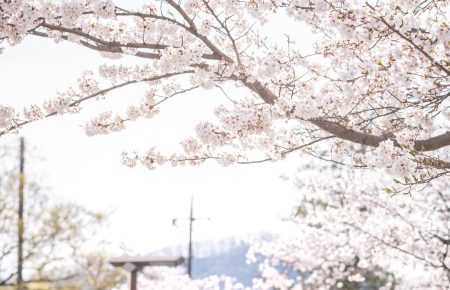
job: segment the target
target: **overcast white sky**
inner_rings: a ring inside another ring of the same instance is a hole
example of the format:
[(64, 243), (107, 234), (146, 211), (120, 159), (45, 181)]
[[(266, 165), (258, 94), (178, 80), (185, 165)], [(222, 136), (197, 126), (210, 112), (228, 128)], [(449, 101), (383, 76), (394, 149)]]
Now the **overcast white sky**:
[[(182, 223), (176, 228), (170, 224), (173, 217), (188, 217), (190, 196), (195, 195), (195, 215), (210, 217), (212, 221), (199, 221), (195, 226), (194, 239), (201, 240), (266, 231), (279, 232), (285, 230), (280, 218), (288, 216), (295, 203), (295, 186), (289, 181), (281, 181), (280, 174), (294, 175), (299, 160), (289, 159), (285, 162), (235, 166), (223, 168), (212, 162), (199, 167), (161, 168), (151, 171), (141, 167), (130, 169), (120, 164), (120, 154), (123, 150), (146, 149), (151, 146), (156, 146), (166, 151), (178, 151), (181, 138), (192, 135), (195, 124), (212, 116), (212, 108), (227, 100), (223, 95), (213, 91), (196, 91), (165, 103), (161, 108), (161, 113), (152, 120), (145, 120), (131, 124), (126, 131), (105, 136), (87, 137), (81, 127), (89, 118), (106, 109), (123, 108), (123, 104), (134, 103), (142, 98), (144, 92), (138, 88), (123, 89), (107, 97), (107, 101), (87, 103), (81, 114), (56, 117), (31, 124), (21, 131), (21, 135), (25, 136), (28, 146), (37, 148), (44, 161), (33, 164), (27, 163), (27, 169), (45, 177), (45, 184), (53, 188), (53, 192), (67, 199), (76, 201), (92, 209), (108, 211), (114, 209), (110, 219), (110, 227), (103, 233), (114, 246), (121, 244), (139, 254), (144, 254), (162, 247), (186, 242), (188, 226)], [(18, 46), (4, 51), (0, 58), (0, 99), (2, 104), (19, 108), (26, 104), (39, 103), (74, 84), (82, 71), (86, 69), (96, 70), (98, 66), (108, 61), (95, 52), (67, 43), (56, 44), (48, 40), (29, 38)], [(17, 141), (18, 136), (0, 137), (0, 142)], [(283, 29), (298, 29), (284, 25)]]

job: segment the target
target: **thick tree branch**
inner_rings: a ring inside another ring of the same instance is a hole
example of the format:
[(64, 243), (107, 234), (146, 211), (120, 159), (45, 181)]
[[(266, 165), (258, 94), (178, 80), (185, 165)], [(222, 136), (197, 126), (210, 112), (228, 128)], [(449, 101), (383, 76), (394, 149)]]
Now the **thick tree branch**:
[[(45, 24), (44, 27), (48, 29), (63, 32), (77, 35), (81, 37), (79, 44), (91, 49), (104, 52), (117, 53), (124, 53), (123, 48), (146, 49), (161, 50), (165, 49), (169, 47), (168, 45), (159, 44), (137, 43), (130, 43), (122, 44), (115, 41), (107, 41), (100, 38), (95, 37), (89, 34), (77, 29), (71, 29), (60, 26)], [(160, 59), (161, 55), (158, 53), (147, 52), (141, 51), (137, 51), (134, 56), (143, 58), (152, 59)], [(223, 58), (219, 55), (213, 54), (208, 54), (206, 53), (202, 55), (202, 58), (210, 60), (219, 60)], [(30, 34), (41, 37), (52, 38), (48, 34), (40, 31), (32, 30)], [(61, 38), (65, 40), (69, 40), (69, 37), (66, 35), (62, 35)]]
[[(342, 139), (363, 145), (374, 147), (378, 146), (380, 142), (387, 141), (385, 140), (391, 139), (395, 142), (397, 146), (401, 146), (396, 142), (395, 137), (393, 133), (382, 135), (373, 135), (366, 133), (359, 132), (352, 129), (347, 128), (343, 126), (338, 123), (325, 120), (317, 118), (319, 119), (310, 119), (309, 121), (323, 130), (333, 134)], [(450, 132), (447, 132), (440, 135), (426, 139), (422, 140), (415, 140), (413, 148), (417, 151), (421, 152), (428, 151), (433, 151), (450, 145)]]
[(343, 126), (338, 123), (329, 121), (322, 119), (318, 118), (316, 119), (312, 119), (308, 121), (327, 132), (333, 132), (333, 134), (342, 139), (363, 145), (374, 147), (378, 146), (380, 142), (390, 139), (394, 139), (395, 138), (393, 134), (380, 136), (363, 133), (347, 128)]
[[(382, 135), (374, 135), (357, 131), (352, 129), (347, 128), (338, 123), (320, 118), (308, 119), (308, 121), (325, 131), (337, 137), (338, 138), (359, 144), (374, 147), (378, 147), (379, 143), (391, 139), (395, 142), (397, 146), (401, 146), (396, 142), (394, 133), (389, 133)], [(420, 152), (429, 151), (433, 151), (450, 145), (450, 132), (448, 132), (423, 140), (415, 140), (413, 149)], [(274, 104), (277, 98), (275, 94), (258, 81), (253, 82), (253, 83), (242, 80), (243, 84), (248, 88), (257, 94), (268, 104)], [(238, 79), (237, 76), (231, 79)]]
[(100, 38), (94, 36), (79, 29), (73, 28), (75, 29), (68, 28), (61, 26), (44, 23), (41, 26), (50, 30), (54, 30), (73, 34), (77, 35), (81, 37), (92, 41), (96, 43), (108, 46), (112, 46), (120, 48), (122, 47), (135, 48), (145, 48), (158, 50), (167, 48), (168, 45), (159, 44), (141, 43), (128, 43), (122, 44), (118, 42), (114, 41), (107, 41)]
[[(98, 44), (96, 45), (90, 42), (88, 42), (84, 40), (80, 40), (79, 43), (80, 44), (90, 49), (102, 52), (119, 53), (123, 53), (123, 50), (119, 47), (107, 45), (100, 45)], [(160, 54), (139, 51), (133, 56), (150, 59), (160, 59)], [(52, 37), (47, 34), (42, 32), (36, 31), (31, 32), (31, 34), (35, 36), (43, 37), (47, 38), (51, 38)], [(62, 35), (61, 38), (65, 40), (66, 40), (70, 39), (66, 35)]]
[[(174, 1), (168, 0), (167, 3), (176, 10), (187, 23), (188, 25), (179, 22), (173, 19), (168, 18), (164, 16), (135, 12), (129, 12), (123, 9), (119, 8), (120, 11), (125, 11), (116, 15), (123, 16), (136, 16), (144, 18), (150, 18), (163, 20), (174, 24), (180, 27), (197, 38), (201, 41), (212, 51), (212, 55), (211, 55), (207, 55), (206, 59), (213, 59), (220, 60), (222, 59), (230, 63), (233, 63), (233, 60), (209, 40), (206, 36), (199, 34), (196, 26), (193, 20), (189, 18), (185, 11)], [(210, 58), (212, 56), (215, 58)]]

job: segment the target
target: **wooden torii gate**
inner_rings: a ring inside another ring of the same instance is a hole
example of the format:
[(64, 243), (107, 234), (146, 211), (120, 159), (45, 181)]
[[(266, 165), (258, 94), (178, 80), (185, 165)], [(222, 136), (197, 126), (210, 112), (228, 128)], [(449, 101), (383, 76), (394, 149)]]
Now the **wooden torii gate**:
[(171, 267), (180, 265), (184, 262), (184, 258), (181, 256), (142, 256), (134, 257), (124, 256), (110, 259), (109, 262), (112, 265), (116, 267), (121, 267), (130, 272), (130, 290), (137, 290), (137, 273), (145, 267), (150, 266), (167, 266)]

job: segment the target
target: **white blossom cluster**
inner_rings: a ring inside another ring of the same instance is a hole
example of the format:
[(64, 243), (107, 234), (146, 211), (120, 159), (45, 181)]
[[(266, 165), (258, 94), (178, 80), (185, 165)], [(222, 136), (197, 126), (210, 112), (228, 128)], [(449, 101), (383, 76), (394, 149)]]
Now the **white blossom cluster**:
[(112, 0), (96, 0), (98, 1), (93, 1), (92, 5), (92, 9), (95, 14), (103, 18), (110, 18), (114, 17), (115, 13), (115, 6)]
[(19, 0), (15, 1), (3, 1), (1, 4), (2, 14), (0, 18), (0, 37), (6, 36), (12, 45), (18, 42), (30, 29), (34, 29), (44, 19), (48, 22), (54, 22), (63, 25), (68, 28), (75, 27), (81, 20), (83, 13), (92, 9), (96, 16), (103, 18), (110, 18), (115, 16), (115, 8), (114, 3), (110, 0), (95, 0), (91, 1), (79, 0), (64, 1)]
[[(45, 116), (44, 115), (40, 107), (36, 105), (31, 105), (28, 107), (24, 108), (24, 115), (27, 120), (33, 121), (41, 119)], [(5, 127), (9, 127), (7, 126), (2, 126)]]
[(8, 127), (12, 125), (14, 120), (15, 112), (14, 108), (5, 106), (0, 106), (0, 127)]
[(138, 65), (134, 66), (116, 65), (108, 65), (104, 64), (99, 69), (99, 75), (104, 78), (112, 82), (112, 83), (116, 83), (120, 81), (141, 80), (149, 78), (155, 75), (152, 72), (152, 68), (147, 64), (139, 66)]
[(238, 282), (233, 278), (225, 276), (218, 276), (214, 275), (199, 279), (190, 279), (189, 276), (177, 269), (173, 269), (162, 267), (158, 267), (151, 269), (146, 269), (144, 273), (145, 276), (151, 278), (142, 281), (139, 286), (142, 289), (150, 289), (173, 290), (179, 289), (194, 290), (242, 290), (246, 289), (242, 284)]
[(71, 97), (68, 95), (64, 93), (58, 93), (57, 97), (53, 99), (46, 101), (42, 106), (46, 113), (49, 114), (55, 113), (60, 114), (66, 113), (66, 112), (70, 111), (71, 107), (70, 108), (71, 101)]
[(106, 134), (111, 132), (115, 132), (123, 130), (125, 128), (124, 124), (124, 120), (119, 116), (115, 116), (111, 111), (101, 113), (97, 118), (96, 118), (87, 123), (85, 127), (85, 131), (88, 136), (90, 136), (102, 134)]
[(394, 146), (394, 142), (392, 140), (388, 140), (380, 143), (380, 145), (376, 148), (372, 154), (368, 155), (366, 159), (367, 163), (371, 164), (379, 168), (388, 168), (387, 172), (389, 172), (393, 175), (397, 177), (406, 177), (411, 175), (417, 165), (412, 160), (412, 156), (410, 156), (408, 150)]

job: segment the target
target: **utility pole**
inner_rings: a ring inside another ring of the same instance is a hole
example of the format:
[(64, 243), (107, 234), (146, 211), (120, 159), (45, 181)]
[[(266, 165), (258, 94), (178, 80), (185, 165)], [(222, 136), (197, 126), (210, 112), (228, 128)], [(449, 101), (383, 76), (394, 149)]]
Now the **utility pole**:
[[(190, 207), (190, 214), (188, 219), (189, 221), (189, 238), (188, 249), (187, 268), (187, 272), (190, 278), (192, 278), (192, 270), (193, 250), (193, 245), (192, 241), (193, 231), (193, 225), (194, 221), (196, 221), (202, 219), (210, 220), (210, 218), (196, 218), (194, 217), (193, 204), (193, 196), (191, 196)], [(172, 225), (176, 226), (176, 222), (182, 219), (178, 218), (174, 218), (172, 221)]]
[(23, 290), (23, 279), (22, 275), (23, 267), (23, 254), (24, 232), (24, 215), (23, 217), (24, 209), (24, 186), (25, 182), (24, 167), (24, 150), (25, 152), (24, 138), (22, 137), (20, 138), (19, 167), (19, 184), (18, 193), (19, 197), (18, 216), (18, 252), (17, 275), (17, 290)]
[(189, 235), (188, 254), (188, 274), (191, 279), (192, 277), (192, 259), (193, 255), (192, 250), (192, 241), (193, 223), (194, 219), (193, 214), (193, 196), (191, 196), (190, 212), (189, 223)]

